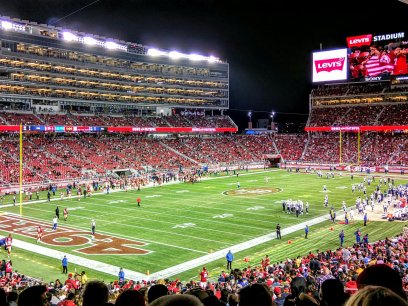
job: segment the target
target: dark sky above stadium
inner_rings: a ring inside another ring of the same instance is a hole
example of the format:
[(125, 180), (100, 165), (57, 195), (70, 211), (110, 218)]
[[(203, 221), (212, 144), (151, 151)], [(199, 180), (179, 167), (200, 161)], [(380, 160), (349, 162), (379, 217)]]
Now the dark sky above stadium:
[(275, 121), (299, 120), (304, 122), (308, 116), (289, 115), (288, 113), (308, 114), (308, 96), (312, 88), (311, 77), (311, 52), (319, 50), (322, 43), (323, 50), (345, 47), (347, 36), (372, 33), (379, 34), (399, 32), (404, 31), (408, 35), (407, 21), (408, 15), (408, 6), (397, 0), (377, 1), (321, 1), (293, 1), (259, 0), (245, 1), (199, 0), (16, 0), (12, 1), (0, 0), (0, 15), (50, 24), (80, 31), (124, 40), (165, 49), (189, 53), (196, 52), (205, 55), (212, 54), (230, 63), (230, 109), (229, 113), (240, 126), (245, 125), (248, 111), (252, 109), (254, 122), (257, 118), (267, 118), (273, 109), (276, 113)]

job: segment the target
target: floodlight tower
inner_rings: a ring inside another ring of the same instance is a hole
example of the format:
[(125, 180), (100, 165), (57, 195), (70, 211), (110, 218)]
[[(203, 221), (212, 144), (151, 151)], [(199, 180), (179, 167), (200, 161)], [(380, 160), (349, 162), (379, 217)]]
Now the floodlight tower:
[(271, 118), (271, 130), (274, 131), (275, 130), (274, 123), (274, 119), (275, 113), (276, 112), (272, 111), (270, 116)]

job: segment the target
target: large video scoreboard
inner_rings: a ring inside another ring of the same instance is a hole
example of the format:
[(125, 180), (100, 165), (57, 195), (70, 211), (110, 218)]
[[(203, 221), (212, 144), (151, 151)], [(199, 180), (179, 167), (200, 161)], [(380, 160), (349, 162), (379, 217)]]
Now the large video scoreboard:
[(313, 53), (313, 82), (318, 82), (337, 81), (341, 80), (346, 81), (377, 81), (394, 79), (397, 76), (401, 76), (408, 75), (408, 65), (407, 61), (408, 45), (408, 37), (405, 36), (405, 32), (395, 32), (397, 33), (374, 34), (365, 34), (356, 36), (348, 37), (346, 42), (347, 48)]

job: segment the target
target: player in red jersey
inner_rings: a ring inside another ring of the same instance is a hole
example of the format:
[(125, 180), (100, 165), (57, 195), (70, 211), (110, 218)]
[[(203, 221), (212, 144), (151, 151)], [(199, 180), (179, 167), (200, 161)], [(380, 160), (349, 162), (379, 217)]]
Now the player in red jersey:
[(63, 213), (64, 221), (67, 221), (68, 213), (67, 207), (66, 209), (65, 207)]
[(139, 196), (137, 199), (137, 206), (140, 207), (142, 206), (140, 206), (141, 200), (141, 199)]
[(207, 284), (208, 272), (205, 266), (204, 266), (202, 270), (199, 275), (200, 279), (200, 283), (199, 284), (202, 289), (205, 289)]
[(5, 244), (8, 255), (9, 258), (11, 254), (12, 242), (12, 238), (10, 233), (8, 237), (6, 237), (6, 239)]
[(42, 240), (43, 230), (40, 224), (37, 228), (37, 243)]

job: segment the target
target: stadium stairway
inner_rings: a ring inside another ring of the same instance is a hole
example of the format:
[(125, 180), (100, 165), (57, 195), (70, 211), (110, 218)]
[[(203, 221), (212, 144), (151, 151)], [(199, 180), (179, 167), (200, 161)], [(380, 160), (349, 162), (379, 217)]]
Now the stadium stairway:
[(308, 133), (307, 141), (305, 145), (304, 146), (303, 151), (299, 159), (299, 160), (303, 160), (306, 150), (307, 151), (309, 143), (311, 136), (311, 135), (312, 134)]
[(162, 142), (160, 142), (163, 146), (169, 150), (170, 150), (177, 154), (185, 159), (189, 160), (195, 164), (199, 165), (200, 163), (197, 161), (180, 152), (173, 148)]

